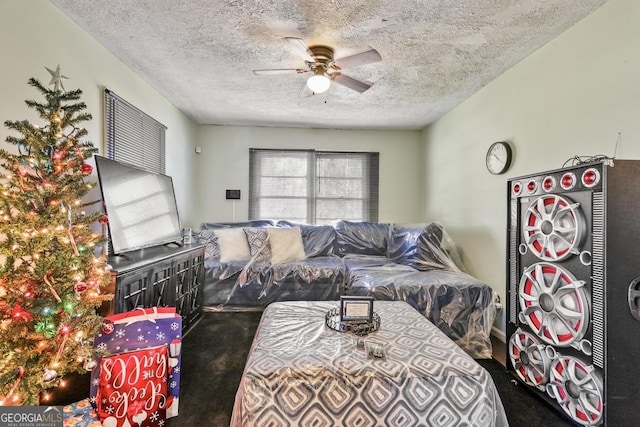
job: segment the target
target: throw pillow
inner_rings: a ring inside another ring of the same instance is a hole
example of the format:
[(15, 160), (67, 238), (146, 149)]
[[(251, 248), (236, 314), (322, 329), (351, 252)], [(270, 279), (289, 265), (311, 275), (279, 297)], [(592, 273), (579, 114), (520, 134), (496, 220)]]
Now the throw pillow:
[(330, 256), (334, 254), (336, 235), (334, 227), (329, 225), (316, 225), (300, 224), (288, 221), (282, 220), (277, 222), (277, 227), (300, 227), (305, 254), (307, 258), (322, 256)]
[(292, 228), (268, 228), (269, 240), (271, 248), (271, 263), (276, 264), (299, 261), (306, 258), (302, 241), (301, 232), (300, 227), (294, 227)]
[(212, 230), (193, 230), (193, 237), (196, 243), (205, 245), (205, 259), (220, 259), (220, 250), (217, 237)]
[(247, 261), (250, 259), (250, 251), (246, 236), (242, 228), (225, 228), (215, 230), (214, 232), (217, 237), (219, 248), (220, 246), (220, 262)]
[(267, 230), (264, 228), (244, 228), (244, 230), (250, 250), (250, 255), (252, 260), (258, 262), (265, 262), (271, 260), (271, 248), (268, 240), (269, 236)]

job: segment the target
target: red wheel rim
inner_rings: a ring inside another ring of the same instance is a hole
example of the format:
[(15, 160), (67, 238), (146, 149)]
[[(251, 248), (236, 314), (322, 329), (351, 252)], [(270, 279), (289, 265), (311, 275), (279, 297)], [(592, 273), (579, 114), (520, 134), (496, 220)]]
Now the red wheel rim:
[(541, 262), (532, 265), (525, 269), (519, 285), (519, 301), (525, 321), (540, 339), (549, 344), (560, 346), (568, 346), (583, 338), (587, 330), (589, 322), (589, 314), (588, 303), (584, 286), (585, 282), (576, 280), (571, 273), (558, 266), (549, 263)]
[(585, 222), (579, 209), (579, 205), (557, 195), (544, 195), (531, 202), (526, 211), (525, 224), (523, 228), (524, 238), (529, 249), (539, 258), (546, 261), (560, 261), (572, 255), (580, 254), (579, 246), (582, 242), (585, 232)]
[(573, 357), (561, 356), (552, 362), (550, 372), (550, 379), (547, 389), (567, 414), (575, 421), (583, 425), (592, 426), (600, 423), (603, 412), (602, 381), (594, 368)]
[(546, 383), (548, 379), (549, 372), (548, 372), (550, 361), (544, 351), (544, 346), (532, 335), (519, 329), (511, 337), (509, 341), (509, 355), (515, 371), (522, 381), (529, 385), (536, 386)]

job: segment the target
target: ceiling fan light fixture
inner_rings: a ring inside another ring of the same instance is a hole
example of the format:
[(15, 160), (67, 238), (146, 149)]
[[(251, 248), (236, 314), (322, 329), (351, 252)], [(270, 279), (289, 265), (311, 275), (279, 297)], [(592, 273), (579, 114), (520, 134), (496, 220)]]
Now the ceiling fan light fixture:
[(331, 81), (326, 75), (322, 74), (315, 74), (309, 78), (306, 83), (309, 89), (313, 92), (318, 94), (326, 91), (329, 89)]

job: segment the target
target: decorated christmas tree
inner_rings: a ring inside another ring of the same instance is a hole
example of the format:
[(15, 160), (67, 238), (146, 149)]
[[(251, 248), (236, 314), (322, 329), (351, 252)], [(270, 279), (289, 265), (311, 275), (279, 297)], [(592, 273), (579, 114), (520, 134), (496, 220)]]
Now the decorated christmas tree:
[(26, 100), (27, 106), (36, 112), (44, 124), (38, 126), (26, 120), (5, 122), (5, 126), (20, 136), (11, 134), (5, 140), (16, 149), (0, 149), (0, 405), (23, 405), (46, 404), (43, 389), (62, 385), (64, 375), (71, 372), (84, 372), (93, 368), (93, 338), (100, 328), (102, 319), (95, 311), (103, 301), (113, 297), (100, 291), (109, 282), (109, 274), (105, 257), (99, 250), (104, 239), (99, 226), (103, 213), (89, 209), (94, 202), (82, 200), (96, 184), (87, 180), (93, 169), (86, 161), (98, 150), (91, 143), (80, 141), (88, 132), (80, 124), (91, 119), (84, 102), (79, 102), (81, 90), (65, 91), (59, 65), (56, 70), (51, 70), (53, 90), (48, 89), (32, 77), (29, 82), (45, 99), (41, 102)]

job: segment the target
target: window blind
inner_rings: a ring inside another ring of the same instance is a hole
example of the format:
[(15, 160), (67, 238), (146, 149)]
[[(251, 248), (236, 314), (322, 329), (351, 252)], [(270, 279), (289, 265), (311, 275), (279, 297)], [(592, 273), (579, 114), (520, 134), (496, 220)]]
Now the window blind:
[(105, 89), (105, 127), (106, 157), (144, 168), (149, 171), (161, 173), (165, 173), (165, 139), (166, 127), (110, 90)]
[(339, 219), (378, 221), (378, 211), (379, 153), (367, 152), (330, 152), (310, 150), (280, 150), (250, 149), (249, 196), (249, 219), (281, 219), (310, 224), (327, 224)]
[(337, 219), (378, 221), (378, 153), (316, 152), (317, 169), (316, 178), (316, 223), (328, 223)]

